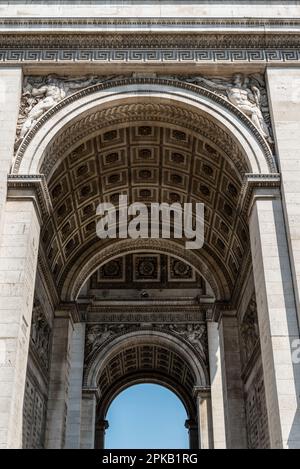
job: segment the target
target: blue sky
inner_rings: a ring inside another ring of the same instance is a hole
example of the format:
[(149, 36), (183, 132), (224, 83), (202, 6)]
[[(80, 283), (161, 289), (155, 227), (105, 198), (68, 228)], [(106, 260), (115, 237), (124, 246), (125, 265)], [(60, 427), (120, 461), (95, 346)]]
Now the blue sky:
[(105, 448), (110, 449), (137, 449), (141, 448), (152, 449), (159, 449), (163, 448), (174, 449), (188, 449), (188, 433), (184, 426), (187, 417), (186, 412), (181, 402), (176, 395), (167, 389), (161, 386), (149, 384), (134, 385), (118, 395), (111, 405), (108, 412), (107, 417), (110, 426), (106, 433), (105, 442)]

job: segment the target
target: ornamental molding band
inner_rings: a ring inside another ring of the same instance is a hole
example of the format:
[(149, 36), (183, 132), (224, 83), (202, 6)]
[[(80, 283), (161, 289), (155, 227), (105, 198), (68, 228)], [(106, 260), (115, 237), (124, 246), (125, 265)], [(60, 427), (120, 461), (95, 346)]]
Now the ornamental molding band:
[(51, 214), (53, 210), (51, 198), (48, 190), (48, 186), (44, 176), (42, 175), (8, 175), (7, 181), (8, 193), (8, 198), (12, 199), (21, 198), (28, 198), (32, 199), (35, 204), (38, 213), (41, 221)]
[(137, 324), (170, 323), (174, 322), (179, 323), (206, 323), (206, 313), (213, 305), (206, 303), (195, 305), (190, 305), (185, 301), (183, 306), (173, 303), (169, 305), (161, 302), (154, 304), (147, 305), (143, 304), (121, 305), (105, 305), (89, 306), (87, 312), (83, 314), (88, 324), (92, 325), (96, 323), (107, 324), (117, 323), (130, 324)]
[[(178, 76), (148, 77), (83, 77), (71, 78), (52, 76), (41, 78), (25, 77), (21, 106), (21, 113), (19, 117), (16, 144), (17, 151), (13, 167), (13, 173), (17, 173), (27, 148), (39, 129), (56, 113), (75, 101), (88, 96), (101, 90), (127, 85), (164, 85), (187, 90), (210, 99), (222, 106), (242, 121), (253, 134), (261, 147), (268, 162), (271, 172), (277, 172), (276, 164), (273, 153), (270, 121), (267, 98), (263, 77), (259, 75), (245, 77), (241, 74), (235, 74), (231, 79), (219, 77), (220, 78), (207, 79), (199, 76), (191, 77)], [(95, 130), (109, 125), (122, 123), (132, 119), (139, 120), (145, 116), (141, 114), (141, 105), (133, 104), (115, 107), (114, 113), (111, 109), (104, 109), (77, 121), (64, 132), (53, 142), (49, 151), (54, 154), (54, 159), (45, 158), (48, 162), (48, 167), (43, 169), (43, 173), (47, 174), (55, 164), (60, 155), (73, 145)], [(147, 106), (147, 118), (164, 120), (170, 123), (173, 115), (174, 124), (178, 124), (178, 112), (184, 113), (182, 124), (196, 131), (210, 130), (209, 138), (214, 139), (220, 134), (219, 145), (223, 139), (223, 146), (228, 149), (229, 143), (237, 165), (241, 161), (239, 148), (230, 136), (218, 126), (201, 115), (177, 108), (176, 118), (174, 121), (174, 110), (171, 105), (167, 107), (169, 116), (164, 118), (162, 105), (153, 105)], [(74, 89), (85, 88), (75, 94)], [(63, 146), (64, 141), (68, 142), (67, 147)], [(225, 138), (231, 140), (225, 143)], [(152, 111), (152, 116), (148, 113)], [(71, 138), (73, 132), (75, 136)]]
[(0, 49), (0, 63), (12, 65), (17, 65), (22, 64), (31, 65), (44, 64), (42, 65), (63, 64), (88, 64), (92, 62), (95, 64), (128, 64), (132, 65), (143, 64), (168, 64), (185, 65), (198, 63), (205, 64), (249, 64), (264, 65), (268, 64), (277, 65), (297, 65), (300, 61), (300, 51), (292, 48), (284, 49), (228, 49), (224, 50), (216, 49), (165, 49), (167, 50), (157, 49), (150, 50), (136, 49), (126, 50), (121, 48), (112, 50), (106, 49), (56, 49), (30, 49), (26, 50), (12, 49)]

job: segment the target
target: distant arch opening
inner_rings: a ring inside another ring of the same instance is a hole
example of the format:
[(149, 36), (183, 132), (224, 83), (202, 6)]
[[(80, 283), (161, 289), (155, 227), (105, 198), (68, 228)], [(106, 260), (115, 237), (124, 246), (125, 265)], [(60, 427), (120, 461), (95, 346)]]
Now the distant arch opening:
[(116, 396), (109, 408), (106, 416), (107, 426), (105, 438), (105, 448), (110, 449), (120, 448), (121, 449), (161, 449), (165, 448), (172, 449), (189, 449), (189, 437), (186, 423), (188, 418), (186, 410), (183, 404), (179, 398), (175, 393), (163, 386), (156, 384), (148, 384), (137, 384), (129, 387)]

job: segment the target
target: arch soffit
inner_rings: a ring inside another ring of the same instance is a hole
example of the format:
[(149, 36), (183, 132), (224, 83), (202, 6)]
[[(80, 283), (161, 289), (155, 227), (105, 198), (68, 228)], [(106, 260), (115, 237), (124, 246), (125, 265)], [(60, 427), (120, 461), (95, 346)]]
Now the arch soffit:
[(139, 239), (135, 240), (119, 240), (109, 244), (104, 248), (97, 250), (94, 245), (88, 250), (83, 253), (81, 257), (76, 260), (68, 274), (61, 288), (63, 301), (74, 301), (78, 296), (82, 287), (91, 275), (98, 269), (107, 262), (116, 258), (127, 254), (143, 252), (154, 252), (164, 254), (168, 254), (185, 262), (195, 269), (209, 284), (217, 300), (229, 298), (230, 294), (230, 290), (227, 280), (218, 266), (213, 264), (211, 258), (210, 260), (203, 249), (197, 253), (185, 249), (183, 245), (171, 240), (161, 239)]

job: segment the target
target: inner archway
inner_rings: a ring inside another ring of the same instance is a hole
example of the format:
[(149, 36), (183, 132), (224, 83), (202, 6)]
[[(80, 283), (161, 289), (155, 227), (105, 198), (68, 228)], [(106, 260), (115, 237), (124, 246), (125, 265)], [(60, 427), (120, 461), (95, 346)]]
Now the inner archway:
[(171, 391), (165, 387), (155, 384), (138, 384), (128, 388), (119, 394), (110, 405), (106, 418), (109, 425), (105, 438), (105, 448), (110, 449), (118, 448), (123, 449), (157, 449), (161, 448), (178, 449), (189, 449), (189, 443), (188, 434), (185, 424), (187, 417), (187, 413), (180, 399)]

